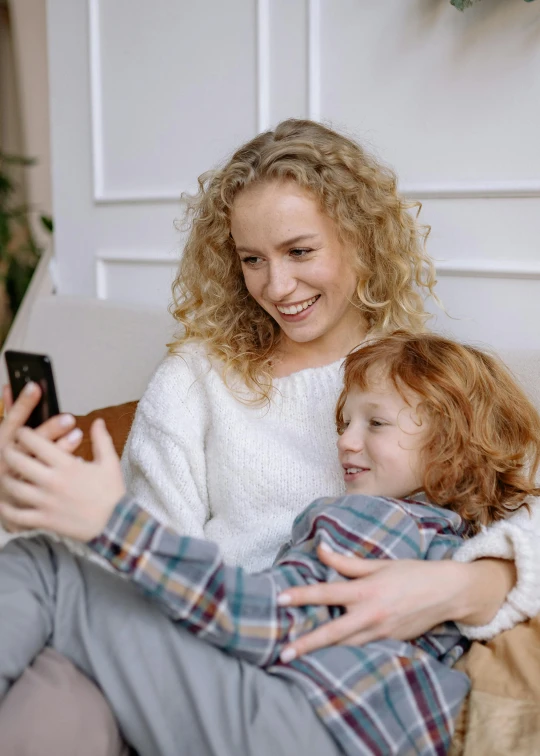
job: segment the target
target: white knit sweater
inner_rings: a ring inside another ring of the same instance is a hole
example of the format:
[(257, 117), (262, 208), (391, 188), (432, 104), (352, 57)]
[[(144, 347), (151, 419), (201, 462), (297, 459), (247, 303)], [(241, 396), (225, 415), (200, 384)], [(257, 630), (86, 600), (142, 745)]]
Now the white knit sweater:
[[(187, 344), (179, 355), (168, 356), (156, 371), (140, 403), (124, 452), (123, 465), (128, 489), (147, 510), (185, 534), (205, 538), (218, 543), (226, 562), (257, 571), (270, 567), (281, 545), (289, 538), (293, 518), (320, 495), (341, 495), (345, 490), (336, 451), (335, 406), (341, 387), (341, 361), (274, 380), (274, 394), (270, 405), (259, 407), (240, 401), (223, 382), (218, 363), (210, 359), (201, 344)], [(487, 638), (540, 611), (540, 551), (533, 546), (540, 533), (540, 507), (535, 508), (535, 518), (519, 515), (486, 531), (465, 544), (455, 558), (465, 561), (487, 555), (515, 559), (518, 569), (518, 584), (492, 623), (482, 628), (462, 627), (467, 636)]]

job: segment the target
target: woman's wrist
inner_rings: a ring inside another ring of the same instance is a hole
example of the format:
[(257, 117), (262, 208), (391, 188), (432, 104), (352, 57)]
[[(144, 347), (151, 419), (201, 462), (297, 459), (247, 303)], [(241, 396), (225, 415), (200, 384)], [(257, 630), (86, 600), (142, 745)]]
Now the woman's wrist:
[(501, 559), (482, 558), (468, 563), (455, 563), (458, 569), (460, 590), (457, 594), (455, 604), (452, 611), (451, 619), (464, 624), (482, 626), (490, 623), (504, 603), (508, 594), (516, 584), (517, 578), (515, 562)]

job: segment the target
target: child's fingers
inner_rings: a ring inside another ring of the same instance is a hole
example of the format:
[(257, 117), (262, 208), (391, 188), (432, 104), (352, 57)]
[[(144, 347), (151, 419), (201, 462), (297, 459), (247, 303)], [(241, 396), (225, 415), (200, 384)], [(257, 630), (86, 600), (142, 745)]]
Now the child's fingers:
[(43, 529), (47, 529), (46, 518), (40, 510), (32, 508), (21, 508), (13, 505), (7, 502), (0, 502), (0, 518), (7, 530), (11, 532), (23, 530)]
[(41, 395), (41, 388), (35, 383), (32, 382), (27, 384), (17, 399), (10, 407), (0, 427), (2, 438), (11, 440), (16, 430), (24, 425), (33, 410), (37, 405)]
[(11, 388), (9, 384), (5, 384), (3, 387), (2, 394), (4, 412), (4, 416), (10, 410), (13, 404), (13, 400)]
[[(2, 483), (2, 487), (5, 493), (15, 501), (16, 501), (18, 506), (10, 505), (15, 509), (21, 508), (23, 509), (28, 507), (35, 508), (43, 507), (46, 495), (42, 490), (31, 484), (11, 476), (8, 474), (3, 476)], [(1, 502), (0, 508), (6, 504), (6, 502)], [(0, 509), (0, 514), (3, 518), (2, 510)]]
[(90, 430), (90, 434), (92, 446), (92, 450), (94, 461), (101, 463), (111, 460), (117, 461), (118, 457), (111, 437), (102, 418), (97, 418), (92, 424)]
[(83, 438), (83, 431), (79, 428), (74, 428), (72, 431), (56, 442), (56, 446), (63, 451), (72, 454), (79, 446)]
[(34, 456), (40, 461), (47, 465), (56, 467), (61, 466), (72, 459), (71, 455), (59, 448), (57, 444), (41, 436), (35, 431), (27, 427), (23, 427), (17, 431), (15, 436), (17, 443), (21, 446), (23, 450), (28, 452)]
[(29, 482), (41, 485), (45, 483), (50, 475), (51, 469), (39, 461), (19, 450), (15, 445), (11, 444), (4, 450), (3, 457), (5, 464), (11, 473), (24, 479)]
[(69, 414), (60, 414), (50, 418), (35, 429), (37, 434), (51, 441), (56, 441), (65, 436), (75, 425), (75, 418)]

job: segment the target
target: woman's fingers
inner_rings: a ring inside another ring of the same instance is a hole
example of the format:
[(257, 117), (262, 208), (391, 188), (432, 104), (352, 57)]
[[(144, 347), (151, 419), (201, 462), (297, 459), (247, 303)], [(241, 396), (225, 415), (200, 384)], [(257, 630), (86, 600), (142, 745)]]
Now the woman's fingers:
[(285, 647), (280, 656), (281, 660), (285, 662), (318, 649), (337, 644), (346, 644), (351, 636), (364, 632), (368, 633), (370, 628), (370, 619), (361, 617), (359, 612), (350, 612), (330, 622), (325, 623), (313, 631), (304, 635)]
[[(314, 605), (346, 606), (350, 604), (369, 597), (371, 593), (370, 583), (359, 580), (340, 582), (319, 583), (311, 585), (290, 588), (280, 594), (278, 598), (278, 604), (295, 606)], [(329, 552), (319, 547), (318, 552), (319, 558), (342, 575), (349, 578), (362, 578), (367, 577), (381, 570), (388, 564), (388, 560), (363, 559), (356, 557), (349, 557)]]
[(346, 556), (333, 551), (325, 544), (320, 544), (317, 549), (317, 555), (320, 561), (333, 568), (342, 575), (346, 577), (353, 578), (361, 577), (372, 574), (387, 566), (388, 560), (380, 559), (368, 559), (355, 556)]

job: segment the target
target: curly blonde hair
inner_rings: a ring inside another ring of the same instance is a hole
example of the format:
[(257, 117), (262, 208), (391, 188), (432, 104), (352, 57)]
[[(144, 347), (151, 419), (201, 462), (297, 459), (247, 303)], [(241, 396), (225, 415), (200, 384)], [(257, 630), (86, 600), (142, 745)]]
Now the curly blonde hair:
[(417, 409), (418, 416), (427, 418), (427, 433), (420, 452), (424, 467), (423, 488), (430, 502), (457, 511), (475, 533), (482, 526), (503, 518), (523, 505), (527, 496), (540, 496), (540, 491), (535, 482), (540, 460), (540, 415), (505, 365), (497, 358), (471, 346), (463, 345), (433, 334), (412, 335), (402, 331), (369, 343), (348, 355), (344, 365), (344, 387), (336, 408), (338, 434), (343, 429), (343, 409), (347, 393), (355, 388), (366, 390), (375, 377), (387, 376), (406, 402), (406, 390), (413, 391), (420, 399)]
[(420, 203), (405, 202), (397, 193), (395, 174), (352, 140), (316, 122), (291, 119), (279, 124), (274, 130), (262, 133), (236, 151), (223, 168), (203, 174), (199, 179), (199, 190), (195, 196), (184, 196), (189, 234), (173, 287), (172, 315), (183, 327), (183, 334), (169, 346), (170, 352), (192, 339), (202, 340), (210, 353), (223, 361), (225, 376), (232, 368), (259, 399), (269, 399), (272, 382), (272, 362), (280, 340), (280, 327), (248, 293), (230, 230), (231, 209), (238, 194), (256, 182), (293, 181), (312, 195), (324, 213), (334, 221), (339, 237), (356, 251), (353, 263), (359, 277), (354, 302), (371, 332), (384, 334), (400, 328), (415, 332), (422, 332), (429, 316), (424, 309), (424, 298), (434, 294), (435, 270), (424, 249), (429, 227), (420, 225), (408, 210), (420, 207)]

